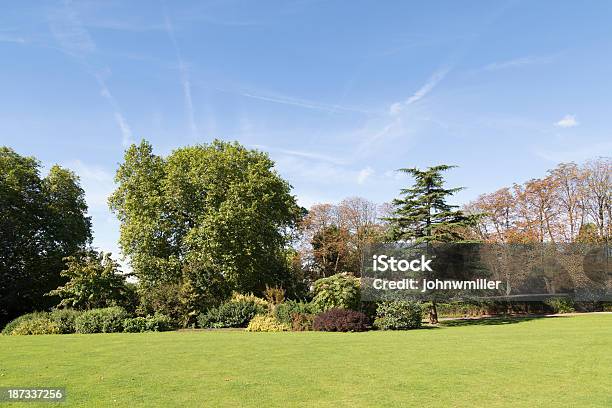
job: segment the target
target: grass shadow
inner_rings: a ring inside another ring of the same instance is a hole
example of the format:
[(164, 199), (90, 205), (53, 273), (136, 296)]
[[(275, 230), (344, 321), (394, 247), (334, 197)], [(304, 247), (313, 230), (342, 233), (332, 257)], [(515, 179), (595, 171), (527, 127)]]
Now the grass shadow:
[(475, 326), (498, 325), (504, 325), (521, 323), (539, 319), (554, 318), (550, 316), (498, 316), (496, 317), (486, 317), (474, 319), (465, 318), (463, 319), (457, 319), (442, 321), (439, 323), (440, 327), (452, 327)]

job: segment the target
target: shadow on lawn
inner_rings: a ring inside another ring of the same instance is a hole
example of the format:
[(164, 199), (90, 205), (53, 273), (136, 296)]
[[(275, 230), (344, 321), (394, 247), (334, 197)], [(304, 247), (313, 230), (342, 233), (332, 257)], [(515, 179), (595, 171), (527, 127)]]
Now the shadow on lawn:
[(499, 317), (489, 317), (474, 319), (461, 319), (442, 321), (439, 323), (440, 327), (453, 327), (472, 326), (495, 325), (504, 325), (520, 323), (539, 319), (554, 318), (553, 316), (501, 316)]

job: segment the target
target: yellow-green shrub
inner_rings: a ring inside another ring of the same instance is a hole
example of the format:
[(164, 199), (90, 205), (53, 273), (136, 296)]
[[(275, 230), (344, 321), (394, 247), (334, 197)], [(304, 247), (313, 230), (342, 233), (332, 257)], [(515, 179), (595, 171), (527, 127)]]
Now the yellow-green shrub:
[(256, 332), (273, 332), (288, 331), (291, 329), (288, 325), (281, 323), (271, 316), (257, 315), (250, 322), (246, 329), (247, 331)]
[(57, 324), (50, 319), (46, 317), (41, 317), (23, 321), (19, 324), (12, 330), (11, 335), (32, 335), (55, 334), (60, 334), (60, 329)]

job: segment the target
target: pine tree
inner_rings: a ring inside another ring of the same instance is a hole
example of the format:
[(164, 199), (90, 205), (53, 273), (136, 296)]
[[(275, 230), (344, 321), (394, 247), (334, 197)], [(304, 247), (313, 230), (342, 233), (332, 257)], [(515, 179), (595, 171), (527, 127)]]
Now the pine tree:
[[(427, 244), (457, 242), (465, 242), (467, 228), (475, 224), (478, 215), (465, 215), (457, 206), (446, 203), (448, 198), (463, 189), (462, 187), (448, 189), (444, 187), (444, 179), (441, 173), (457, 166), (439, 165), (423, 170), (415, 168), (406, 168), (398, 170), (411, 175), (414, 179), (414, 184), (410, 187), (401, 190), (401, 197), (392, 201), (395, 208), (393, 216), (387, 219), (390, 223), (391, 239), (396, 240), (408, 241), (417, 244), (422, 243)], [(430, 323), (438, 323), (436, 303), (433, 299), (430, 311)]]

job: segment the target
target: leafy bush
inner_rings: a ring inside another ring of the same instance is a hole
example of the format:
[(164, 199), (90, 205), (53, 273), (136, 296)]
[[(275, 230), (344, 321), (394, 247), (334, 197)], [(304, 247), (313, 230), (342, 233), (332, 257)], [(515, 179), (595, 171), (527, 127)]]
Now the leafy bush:
[(156, 314), (152, 316), (148, 316), (146, 319), (146, 329), (150, 331), (166, 331), (173, 330), (175, 327), (173, 320), (170, 317), (160, 313), (156, 313)]
[(32, 312), (34, 313), (29, 313), (18, 317), (11, 321), (3, 328), (2, 333), (4, 335), (11, 335), (14, 329), (22, 323), (22, 322), (48, 316), (48, 312)]
[(61, 334), (67, 334), (76, 332), (76, 319), (80, 316), (82, 312), (71, 309), (56, 309), (49, 313), (50, 320), (54, 322), (57, 326)]
[(376, 318), (374, 322), (375, 327), (382, 330), (398, 330), (415, 329), (421, 327), (422, 313), (422, 307), (419, 303), (407, 301), (386, 301), (388, 302), (383, 302), (378, 305)]
[(128, 318), (124, 319), (123, 324), (123, 331), (129, 333), (137, 333), (147, 331), (147, 319), (144, 317), (136, 317), (132, 318)]
[(264, 292), (265, 299), (272, 305), (277, 305), (281, 303), (285, 300), (285, 290), (279, 287), (270, 287), (266, 285), (266, 289)]
[(241, 294), (237, 292), (233, 292), (232, 296), (230, 300), (232, 302), (250, 302), (262, 307), (262, 308), (267, 309), (270, 307), (270, 303), (266, 300), (262, 298), (256, 296), (251, 293), (247, 294)]
[(42, 316), (38, 317), (21, 321), (11, 332), (11, 335), (32, 335), (55, 334), (59, 334), (60, 330), (56, 323), (53, 322), (50, 318)]
[(229, 301), (216, 308), (213, 308), (198, 316), (198, 325), (202, 328), (218, 328), (241, 327), (246, 327), (253, 317), (259, 314), (264, 314), (267, 310), (262, 306), (249, 301)]
[(122, 307), (110, 307), (108, 308), (94, 309), (84, 312), (78, 317), (76, 319), (75, 324), (77, 333), (113, 333), (123, 331), (123, 322), (128, 316), (127, 312)]
[(342, 273), (317, 280), (314, 284), (314, 291), (315, 295), (313, 299), (313, 303), (317, 310), (323, 312), (335, 308), (341, 308), (357, 310), (360, 305), (360, 282), (358, 278), (346, 273)]
[(289, 325), (291, 325), (293, 321), (293, 314), (311, 314), (315, 312), (314, 306), (308, 303), (294, 301), (287, 301), (277, 305), (274, 309), (273, 316), (282, 323)]
[(292, 316), (292, 324), (291, 326), (293, 331), (309, 331), (313, 330), (313, 326), (315, 315), (311, 314), (299, 313), (294, 313)]
[(320, 314), (315, 317), (313, 324), (314, 330), (321, 331), (336, 331), (340, 332), (357, 331), (364, 331), (368, 329), (368, 321), (367, 317), (364, 313), (352, 310), (336, 308), (334, 308)]
[(272, 316), (266, 315), (256, 315), (249, 323), (245, 331), (258, 332), (275, 332), (286, 331), (291, 330), (289, 326), (280, 322)]
[(573, 299), (565, 297), (554, 297), (546, 300), (545, 302), (554, 312), (558, 314), (569, 313), (575, 312), (575, 305)]

